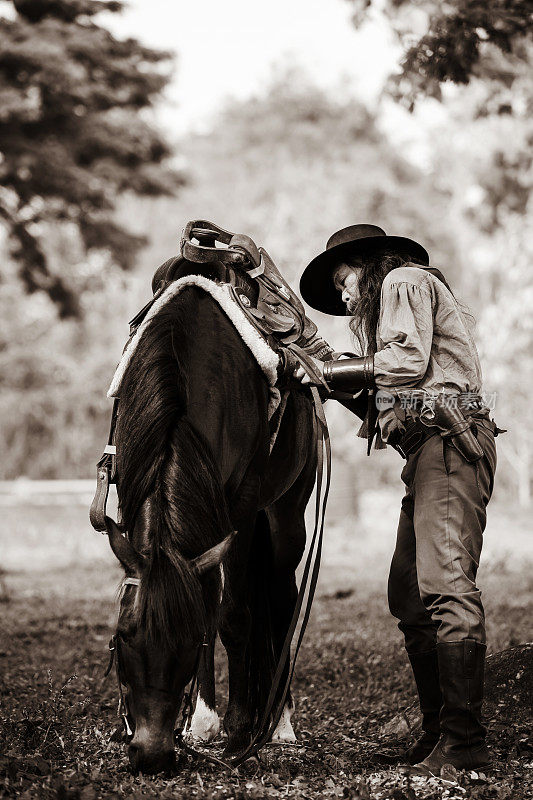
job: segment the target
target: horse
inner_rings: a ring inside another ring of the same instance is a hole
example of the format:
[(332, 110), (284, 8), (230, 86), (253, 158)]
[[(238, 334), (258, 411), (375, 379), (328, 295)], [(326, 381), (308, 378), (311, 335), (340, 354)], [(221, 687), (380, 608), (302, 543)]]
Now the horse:
[[(217, 630), (228, 658), (229, 696), (223, 723), (227, 736), (226, 757), (246, 751), (263, 712), (297, 599), (296, 569), (304, 553), (306, 538), (304, 512), (315, 483), (317, 455), (313, 401), (309, 390), (288, 383), (286, 402), (273, 448), (268, 418), (269, 388), (258, 363), (222, 309), (208, 293), (190, 285), (166, 303), (151, 320), (133, 353), (121, 384), (119, 409), (115, 429), (117, 480), (121, 525), (106, 517), (110, 546), (125, 571), (115, 640), (117, 672), (132, 734), (127, 753), (133, 772), (158, 773), (175, 767), (174, 734), (185, 690), (199, 666), (199, 702), (214, 716), (213, 648)], [(289, 690), (284, 715), (285, 727), (292, 702)], [(288, 658), (282, 670), (288, 675)]]

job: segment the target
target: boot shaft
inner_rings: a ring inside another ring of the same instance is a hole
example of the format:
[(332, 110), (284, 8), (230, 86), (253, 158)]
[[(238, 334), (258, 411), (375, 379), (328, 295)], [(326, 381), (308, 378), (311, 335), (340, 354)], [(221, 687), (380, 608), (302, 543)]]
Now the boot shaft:
[(439, 715), (442, 704), (442, 694), (440, 686), (437, 650), (433, 649), (422, 653), (408, 653), (417, 689), (422, 717), (422, 730), (438, 737), (439, 733)]
[(447, 746), (454, 748), (474, 748), (483, 744), (487, 732), (481, 722), (481, 714), (483, 698), (484, 668), (486, 646), (474, 640), (467, 639), (459, 642), (437, 644), (438, 665), (441, 688), (443, 696), (443, 704), (440, 716), (440, 727), (447, 740)]

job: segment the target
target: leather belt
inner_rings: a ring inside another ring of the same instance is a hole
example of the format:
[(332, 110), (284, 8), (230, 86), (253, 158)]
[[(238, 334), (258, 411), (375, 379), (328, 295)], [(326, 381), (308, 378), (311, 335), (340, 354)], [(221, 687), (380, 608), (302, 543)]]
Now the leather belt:
[(417, 420), (414, 420), (407, 424), (403, 433), (396, 431), (399, 437), (392, 435), (387, 442), (395, 449), (406, 459), (431, 437), (439, 433), (438, 429), (429, 429)]
[[(406, 423), (402, 433), (399, 429), (389, 436), (387, 443), (393, 447), (406, 459), (432, 437), (440, 432), (438, 428), (432, 428), (423, 424), (417, 419), (413, 419)], [(488, 419), (486, 412), (482, 412), (483, 402), (481, 398), (475, 398), (471, 403), (470, 409), (463, 403), (460, 407), (465, 418), (479, 415), (481, 420)], [(492, 423), (496, 433), (496, 426)], [(457, 396), (461, 398), (462, 394)]]

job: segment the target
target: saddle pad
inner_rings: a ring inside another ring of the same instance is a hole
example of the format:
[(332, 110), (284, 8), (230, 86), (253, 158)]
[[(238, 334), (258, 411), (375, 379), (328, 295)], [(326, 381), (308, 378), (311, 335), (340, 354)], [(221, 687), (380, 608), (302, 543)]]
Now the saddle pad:
[(194, 286), (210, 294), (227, 316), (256, 360), (264, 374), (270, 389), (268, 416), (270, 420), (280, 402), (280, 392), (276, 386), (279, 358), (246, 317), (244, 313), (230, 295), (229, 286), (219, 284), (201, 275), (187, 275), (172, 283), (154, 303), (127, 346), (116, 370), (107, 394), (109, 398), (119, 397), (122, 380), (137, 345), (151, 321), (165, 305), (187, 287)]

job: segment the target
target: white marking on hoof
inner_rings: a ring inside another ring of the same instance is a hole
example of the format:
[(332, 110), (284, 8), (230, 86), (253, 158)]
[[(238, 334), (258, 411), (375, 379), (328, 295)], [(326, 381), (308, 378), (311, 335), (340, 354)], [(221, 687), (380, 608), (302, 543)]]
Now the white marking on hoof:
[(297, 740), (291, 722), (291, 717), (293, 709), (287, 706), (287, 703), (283, 710), (282, 715), (272, 737), (272, 742), (285, 743), (295, 743)]
[(198, 696), (194, 713), (191, 722), (190, 728), (184, 729), (183, 733), (184, 737), (188, 737), (205, 742), (209, 742), (215, 739), (220, 729), (220, 720), (216, 710), (209, 708), (202, 698)]

